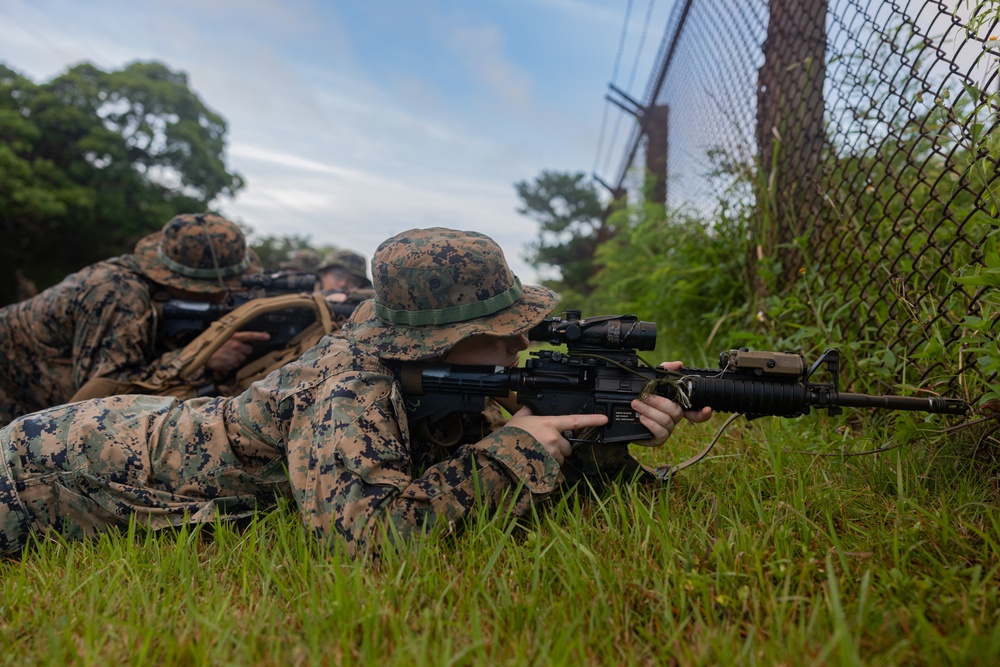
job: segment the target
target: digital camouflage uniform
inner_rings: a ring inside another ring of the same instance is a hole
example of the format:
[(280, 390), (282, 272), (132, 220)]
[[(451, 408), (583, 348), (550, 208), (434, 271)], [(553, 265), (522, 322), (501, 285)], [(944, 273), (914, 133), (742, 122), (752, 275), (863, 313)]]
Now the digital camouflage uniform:
[(4, 358), (0, 368), (0, 425), (9, 423), (14, 417), (68, 402), (85, 382), (98, 377), (126, 381), (143, 380), (169, 359), (169, 355), (154, 361), (157, 317), (153, 298), (160, 284), (199, 293), (212, 294), (239, 288), (239, 276), (248, 271), (259, 271), (259, 265), (248, 249), (240, 229), (225, 219), (210, 215), (181, 215), (169, 221), (162, 231), (141, 239), (133, 254), (120, 256), (87, 267), (32, 298), (0, 309), (0, 349)]
[(268, 375), (237, 397), (178, 400), (144, 396), (118, 396), (73, 404), (22, 417), (0, 432), (0, 551), (18, 550), (32, 533), (58, 532), (73, 538), (127, 523), (131, 515), (154, 528), (238, 516), (272, 505), (277, 495), (294, 498), (306, 527), (323, 538), (339, 537), (352, 555), (376, 552), (385, 529), (405, 537), (442, 521), (451, 526), (482, 508), (493, 512), (506, 501), (519, 514), (554, 490), (560, 467), (535, 438), (520, 428), (504, 425), (468, 444), (445, 450), (414, 439), (408, 425), (400, 385), (394, 371), (399, 362), (437, 357), (467, 335), (487, 331), (502, 335), (523, 331), (544, 318), (555, 302), (555, 295), (544, 288), (519, 285), (494, 242), (480, 235), (439, 230), (412, 230), (384, 243), (376, 255), (376, 300), (362, 303), (344, 330), (344, 338), (329, 336), (296, 361)]

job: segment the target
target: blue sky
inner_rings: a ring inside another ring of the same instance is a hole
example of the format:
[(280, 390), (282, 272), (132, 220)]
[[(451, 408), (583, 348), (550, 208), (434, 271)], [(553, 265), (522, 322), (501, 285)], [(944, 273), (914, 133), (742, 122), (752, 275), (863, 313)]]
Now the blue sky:
[(544, 169), (596, 172), (608, 182), (615, 179), (632, 121), (603, 100), (610, 80), (641, 100), (674, 0), (261, 0), (29, 0), (5, 0), (0, 6), (0, 60), (36, 81), (44, 81), (84, 59), (111, 70), (130, 61), (156, 59), (188, 73), (191, 87), (229, 122), (227, 163), (248, 181), (236, 198), (216, 201), (217, 208), (261, 234), (309, 236), (316, 244), (333, 244), (371, 256), (380, 241), (409, 228), (437, 225), (485, 232), (500, 242), (515, 271), (530, 282), (539, 278), (522, 260), (524, 245), (537, 237), (537, 224), (518, 213), (514, 182), (533, 179)]

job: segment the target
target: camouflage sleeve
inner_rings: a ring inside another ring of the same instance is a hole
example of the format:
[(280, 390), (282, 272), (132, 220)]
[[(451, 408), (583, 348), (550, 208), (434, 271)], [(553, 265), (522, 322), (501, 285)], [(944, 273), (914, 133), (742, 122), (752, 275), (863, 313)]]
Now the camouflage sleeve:
[[(521, 513), (550, 494), (557, 484), (559, 465), (529, 433), (514, 427), (504, 427), (475, 444), (459, 447), (446, 459), (416, 475), (409, 435), (395, 415), (403, 414), (402, 398), (396, 385), (384, 377), (381, 381), (370, 377), (338, 386), (325, 406), (318, 402), (311, 417), (288, 432), (289, 477), (306, 524), (320, 536), (342, 538), (351, 554), (377, 554), (384, 538), (407, 538), (440, 525), (453, 528), (481, 511), (493, 513), (501, 509)], [(298, 439), (308, 433), (310, 444)]]
[(146, 287), (127, 281), (112, 280), (95, 285), (82, 293), (75, 304), (77, 312), (73, 343), (73, 385), (78, 388), (91, 378), (109, 377), (126, 382), (145, 373), (145, 367), (153, 346), (154, 312)]
[(450, 529), (471, 518), (480, 510), (492, 514), (500, 511), (517, 516), (524, 514), (531, 506), (547, 497), (556, 488), (559, 469), (558, 464), (529, 433), (514, 427), (504, 427), (478, 443), (457, 448), (453, 457), (430, 468), (419, 477), (412, 480), (385, 508), (392, 535), (405, 538), (438, 525), (447, 525)]

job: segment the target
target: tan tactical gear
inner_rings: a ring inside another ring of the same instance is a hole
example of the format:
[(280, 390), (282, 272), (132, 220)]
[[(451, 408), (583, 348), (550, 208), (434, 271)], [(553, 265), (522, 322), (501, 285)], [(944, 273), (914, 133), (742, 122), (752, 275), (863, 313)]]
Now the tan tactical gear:
[(200, 293), (215, 293), (241, 289), (241, 277), (245, 274), (261, 273), (262, 267), (255, 253), (247, 247), (245, 237), (237, 225), (226, 219), (212, 214), (182, 214), (171, 219), (161, 231), (146, 236), (137, 243), (134, 252), (142, 272), (153, 281), (163, 285)]
[[(328, 304), (321, 294), (297, 293), (257, 299), (242, 305), (215, 321), (189, 344), (174, 354), (171, 359), (142, 381), (125, 382), (107, 378), (96, 378), (84, 384), (70, 401), (77, 401), (123, 394), (146, 394), (175, 397), (184, 400), (210, 393), (214, 395), (235, 396), (272, 371), (296, 359), (321, 340), (323, 336), (337, 332), (342, 322), (334, 319)], [(204, 370), (206, 362), (235, 334), (261, 314), (307, 308), (316, 313), (316, 322), (305, 329), (283, 348), (269, 352), (241, 367), (234, 375), (210, 384)]]
[(758, 376), (765, 375), (790, 377), (795, 378), (802, 377), (806, 370), (806, 363), (804, 357), (800, 354), (763, 351), (751, 351), (744, 349), (734, 349), (719, 356), (722, 368), (737, 371), (752, 372)]
[(424, 360), (439, 356), (463, 339), (476, 334), (503, 336), (523, 333), (546, 317), (557, 303), (559, 296), (544, 287), (522, 284), (509, 268), (501, 249), (492, 239), (479, 233), (438, 228), (408, 230), (382, 243), (375, 253), (373, 264), (375, 299), (360, 305), (344, 329), (344, 335), (360, 347), (384, 359), (401, 360)]

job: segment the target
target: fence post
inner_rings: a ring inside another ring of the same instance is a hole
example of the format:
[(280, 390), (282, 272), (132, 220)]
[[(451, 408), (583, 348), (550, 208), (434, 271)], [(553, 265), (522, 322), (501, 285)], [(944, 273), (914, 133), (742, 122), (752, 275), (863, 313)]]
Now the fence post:
[[(825, 80), (826, 20), (829, 0), (769, 0), (769, 20), (763, 49), (764, 61), (758, 72), (756, 130), (758, 156), (757, 199), (758, 221), (752, 235), (750, 270), (755, 294), (760, 297), (770, 291), (760, 278), (756, 265), (763, 259), (778, 259), (783, 267), (771, 288), (780, 293), (792, 284), (802, 263), (802, 249), (794, 243), (819, 224), (821, 211), (820, 174), (823, 149), (826, 142), (823, 89)], [(822, 229), (816, 229), (815, 239), (822, 238)]]
[(650, 196), (653, 202), (665, 206), (667, 202), (668, 129), (668, 105), (655, 105), (645, 109), (643, 125), (647, 137), (646, 150), (646, 170), (652, 180), (650, 192)]

